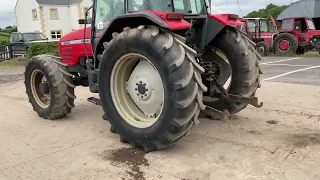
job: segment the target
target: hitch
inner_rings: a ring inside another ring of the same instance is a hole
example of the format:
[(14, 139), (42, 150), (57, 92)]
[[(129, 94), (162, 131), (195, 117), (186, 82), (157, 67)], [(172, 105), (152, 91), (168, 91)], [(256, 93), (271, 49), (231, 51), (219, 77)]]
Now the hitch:
[(230, 121), (230, 117), (231, 117), (228, 111), (227, 110), (221, 111), (218, 110), (208, 106), (206, 106), (206, 108), (203, 112), (205, 117), (209, 117), (208, 116), (213, 120), (217, 120), (216, 119), (222, 120), (226, 122), (229, 122)]
[[(257, 97), (249, 97), (249, 98), (242, 96), (230, 94), (226, 91), (222, 85), (220, 85), (220, 84), (216, 78), (216, 77), (213, 76), (209, 79), (212, 80), (214, 82), (218, 89), (220, 93), (223, 97), (225, 100), (234, 102), (247, 103), (257, 108), (261, 108), (263, 106), (263, 102), (259, 102)], [(205, 101), (209, 102), (213, 102), (216, 100), (212, 98), (209, 98)]]
[(251, 97), (249, 98), (241, 96), (229, 94), (228, 98), (227, 99), (227, 100), (236, 102), (240, 102), (247, 103), (257, 108), (261, 108), (263, 106), (263, 102), (260, 102), (260, 104), (257, 97)]

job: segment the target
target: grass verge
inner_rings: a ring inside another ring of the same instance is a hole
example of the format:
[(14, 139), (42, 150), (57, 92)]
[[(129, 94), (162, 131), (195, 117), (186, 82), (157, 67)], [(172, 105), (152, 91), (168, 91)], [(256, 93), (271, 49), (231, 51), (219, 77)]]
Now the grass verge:
[(21, 66), (26, 66), (29, 61), (28, 59), (24, 58), (15, 58), (13, 59), (0, 62), (0, 67)]

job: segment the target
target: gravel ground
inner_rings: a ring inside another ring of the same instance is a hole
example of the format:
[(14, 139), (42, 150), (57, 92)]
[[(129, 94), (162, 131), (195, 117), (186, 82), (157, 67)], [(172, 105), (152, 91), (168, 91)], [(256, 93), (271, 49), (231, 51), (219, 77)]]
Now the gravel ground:
[[(14, 82), (2, 84), (0, 92), (0, 179), (10, 180), (21, 179), (49, 179), (66, 180), (79, 179), (150, 180), (217, 180), (277, 180), (316, 180), (320, 178), (320, 86), (301, 85), (263, 81), (257, 95), (264, 103), (264, 107), (257, 109), (250, 106), (238, 114), (231, 122), (215, 121), (207, 119), (200, 119), (201, 123), (193, 128), (190, 134), (173, 147), (165, 150), (146, 154), (138, 149), (131, 149), (129, 145), (120, 143), (118, 135), (109, 132), (110, 126), (108, 122), (102, 120), (102, 108), (86, 101), (86, 98), (92, 96), (87, 88), (77, 87), (76, 92), (76, 106), (71, 114), (65, 118), (53, 121), (43, 120), (36, 115), (29, 103), (23, 87), (23, 81), (15, 79)], [(2, 76), (6, 72), (13, 74), (14, 70), (0, 70)], [(16, 70), (20, 75), (23, 70)]]
[(19, 81), (24, 79), (23, 73), (25, 68), (23, 67), (0, 67), (0, 84), (2, 84), (6, 83)]

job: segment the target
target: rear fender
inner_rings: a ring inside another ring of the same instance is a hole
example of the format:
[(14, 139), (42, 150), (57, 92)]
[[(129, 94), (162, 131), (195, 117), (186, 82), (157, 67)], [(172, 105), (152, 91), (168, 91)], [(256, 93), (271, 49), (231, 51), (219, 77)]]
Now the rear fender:
[(236, 30), (236, 27), (243, 24), (244, 23), (239, 20), (237, 15), (232, 15), (231, 19), (229, 14), (218, 14), (216, 15), (210, 15), (205, 19), (202, 25), (198, 27), (194, 26), (195, 32), (193, 36), (191, 41), (195, 43), (195, 44), (198, 48), (203, 49), (213, 41), (224, 29), (229, 28), (235, 28)]
[(170, 20), (166, 19), (166, 15), (167, 13), (155, 11), (138, 11), (140, 12), (131, 13), (120, 16), (114, 19), (108, 26), (108, 27), (103, 34), (99, 40), (97, 46), (96, 45), (95, 57), (97, 57), (97, 55), (102, 53), (103, 49), (103, 42), (109, 42), (112, 38), (112, 33), (117, 32), (119, 33), (123, 31), (123, 28), (128, 27), (136, 27), (140, 25), (155, 25), (161, 27), (159, 28), (167, 29), (172, 31), (176, 31), (191, 28), (192, 25), (188, 22), (182, 19), (183, 20)]

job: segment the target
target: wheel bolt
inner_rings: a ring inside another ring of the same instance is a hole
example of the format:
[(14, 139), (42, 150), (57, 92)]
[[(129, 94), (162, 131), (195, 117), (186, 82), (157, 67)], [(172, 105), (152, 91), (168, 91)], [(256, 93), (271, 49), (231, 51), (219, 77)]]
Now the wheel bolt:
[(148, 89), (145, 90), (148, 91)]
[(134, 89), (137, 91), (137, 88)]
[(137, 82), (136, 85), (139, 85)]
[(136, 95), (139, 96), (139, 94)]
[(144, 95), (147, 96), (147, 94)]
[(143, 96), (140, 97), (143, 98)]
[(142, 81), (140, 81), (140, 84), (142, 84)]

